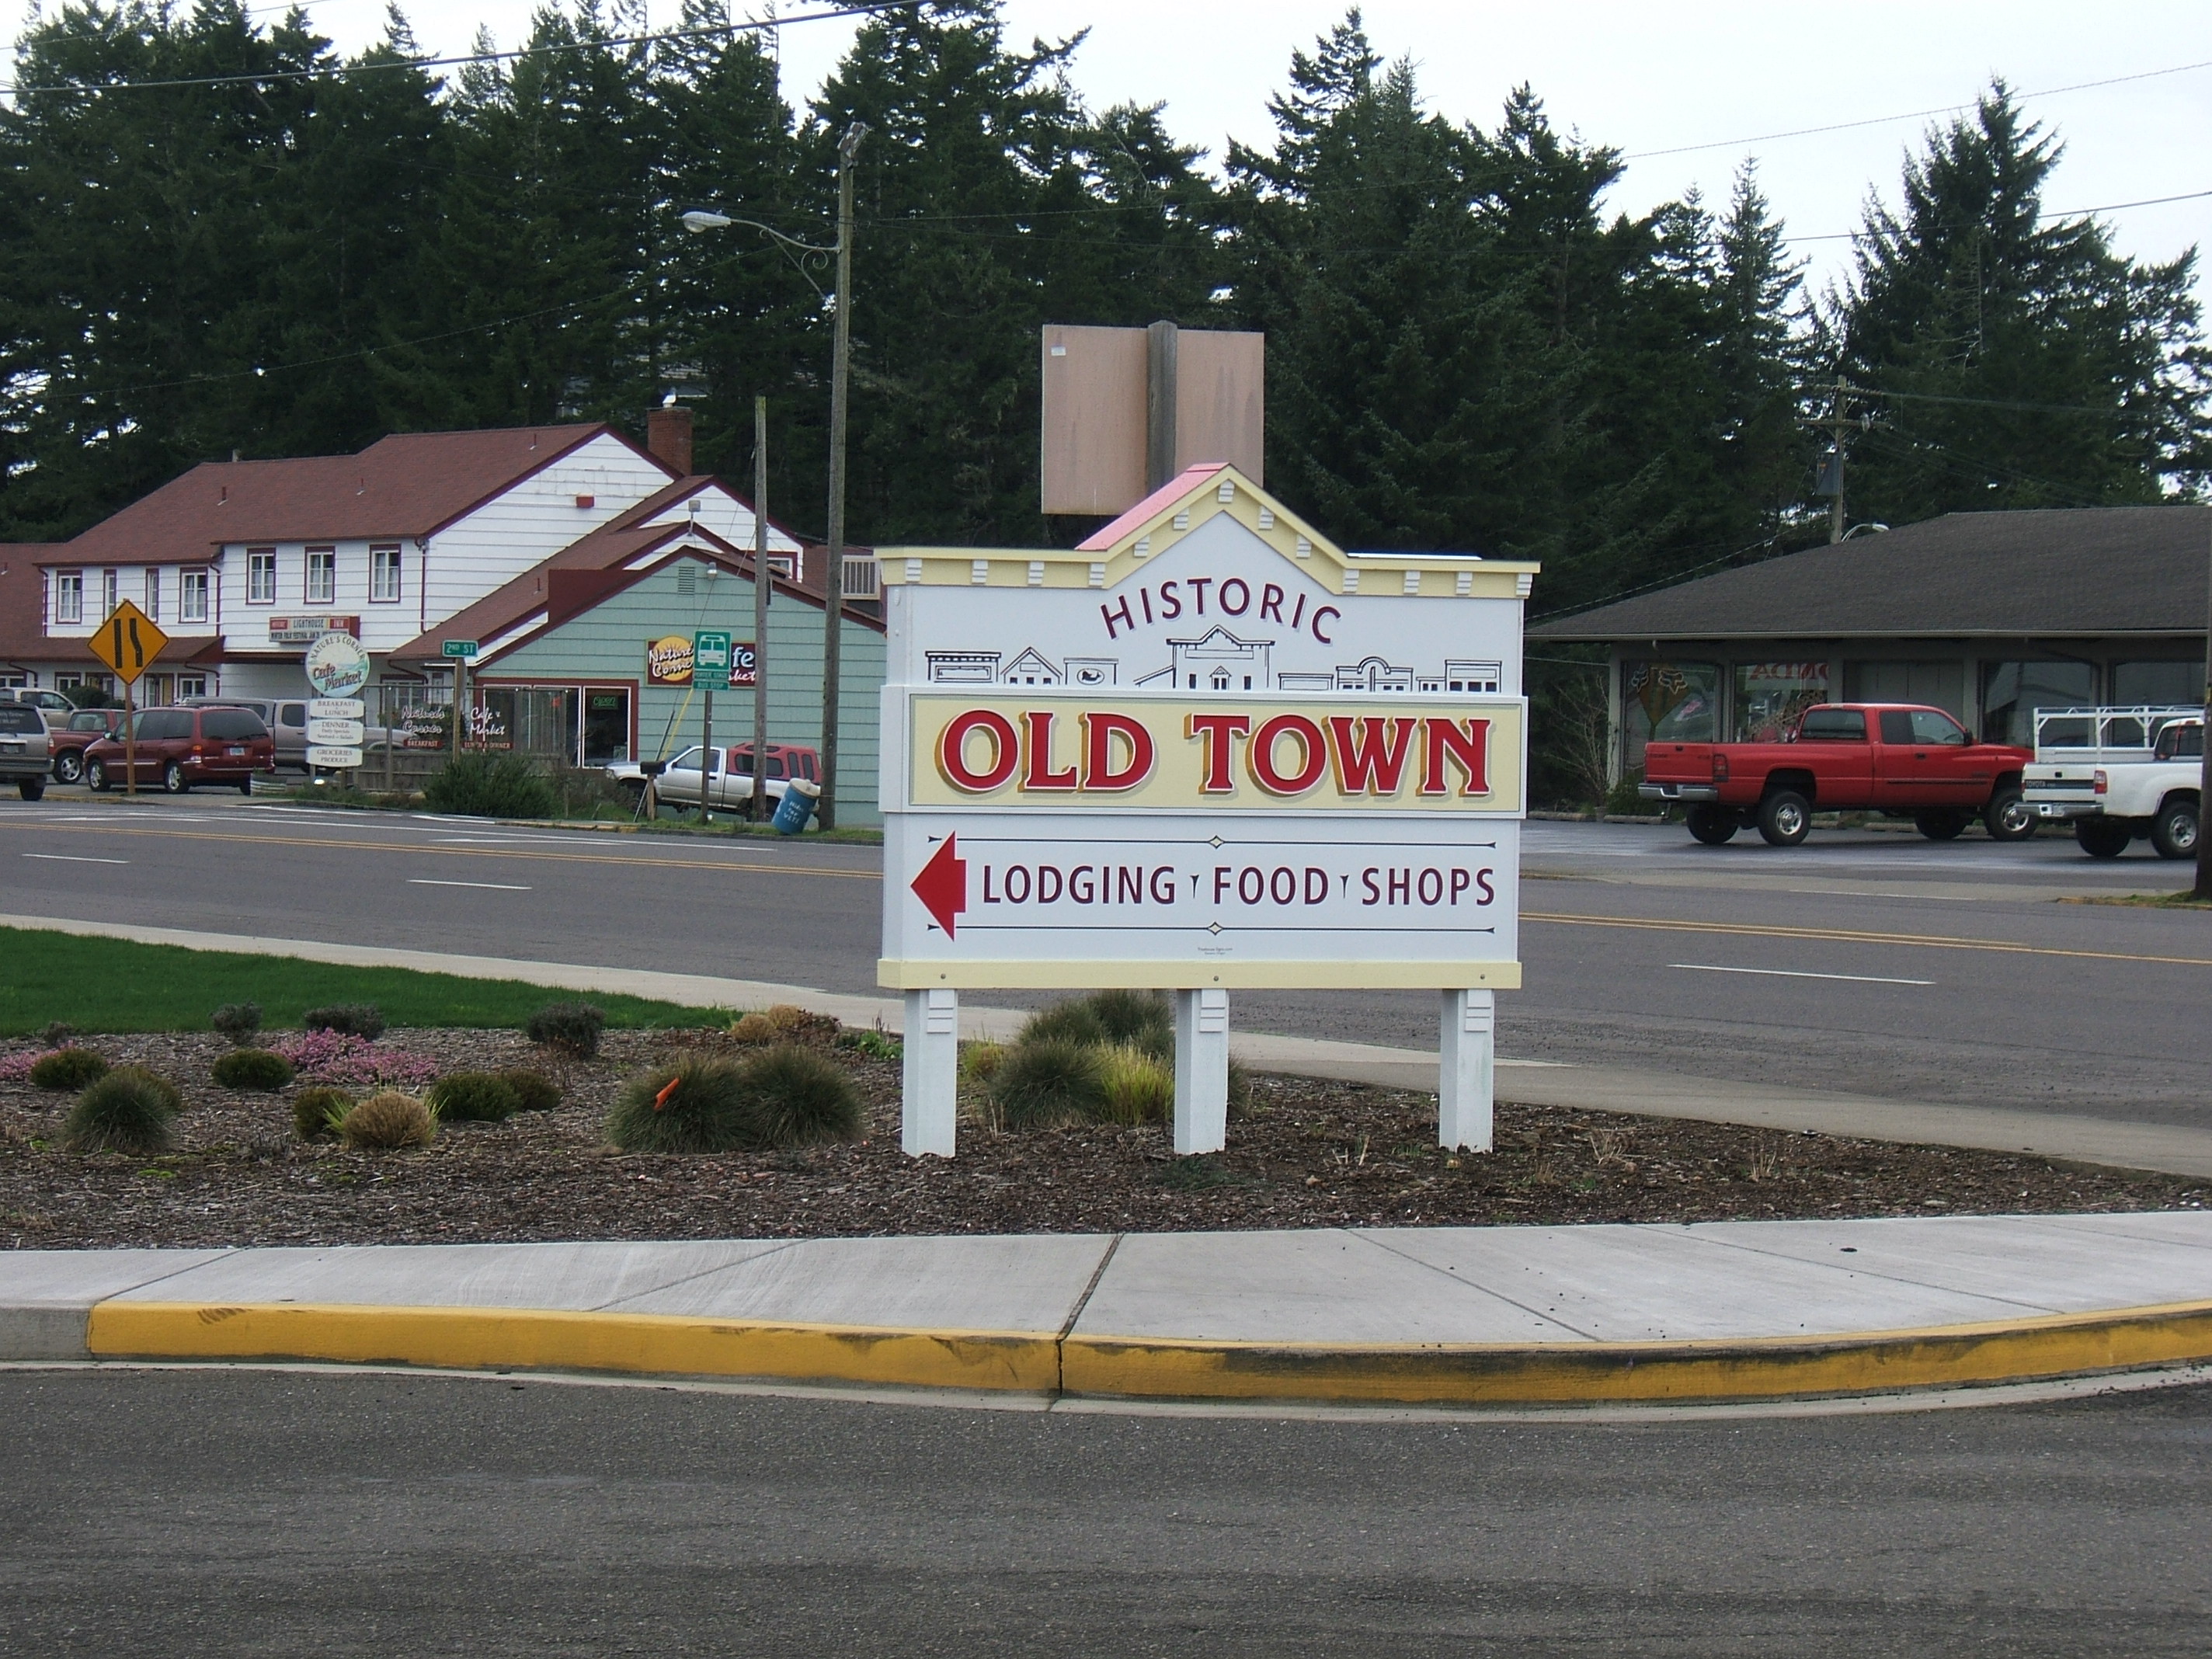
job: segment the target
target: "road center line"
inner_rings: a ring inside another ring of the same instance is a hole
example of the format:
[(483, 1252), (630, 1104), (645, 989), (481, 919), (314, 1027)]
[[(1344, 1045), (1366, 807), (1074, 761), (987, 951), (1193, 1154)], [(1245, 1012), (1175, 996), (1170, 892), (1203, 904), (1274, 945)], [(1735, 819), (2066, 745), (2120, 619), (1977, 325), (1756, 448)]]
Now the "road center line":
[(1666, 919), (1605, 917), (1583, 914), (1523, 912), (1522, 921), (1530, 922), (1745, 937), (1777, 938), (1923, 948), (1975, 951), (2079, 959), (2159, 964), (2212, 967), (2212, 959), (2033, 945), (2020, 942), (1758, 924), (1731, 924)]
[(478, 882), (461, 880), (444, 880), (434, 878), (409, 878), (407, 884), (420, 884), (503, 890), (525, 891), (534, 890), (530, 885), (489, 882)]
[[(443, 857), (483, 857), (597, 864), (651, 869), (691, 870), (881, 882), (880, 872), (794, 864), (776, 864), (670, 857), (640, 857), (577, 851), (532, 850), (383, 842), (331, 836), (312, 837), (173, 830), (155, 827), (99, 825), (81, 832), (121, 836), (149, 836), (248, 844), (265, 848), (326, 848), (354, 852), (374, 851)], [(0, 818), (0, 826), (36, 830), (39, 823), (10, 817)]]
[(1673, 963), (1668, 967), (1679, 969), (1833, 981), (1926, 987), (1936, 983), (1930, 980), (1779, 969), (1683, 963)]
[(131, 860), (123, 859), (32, 853), (27, 853), (21, 855), (27, 858), (52, 861), (82, 862), (106, 865), (127, 865)]

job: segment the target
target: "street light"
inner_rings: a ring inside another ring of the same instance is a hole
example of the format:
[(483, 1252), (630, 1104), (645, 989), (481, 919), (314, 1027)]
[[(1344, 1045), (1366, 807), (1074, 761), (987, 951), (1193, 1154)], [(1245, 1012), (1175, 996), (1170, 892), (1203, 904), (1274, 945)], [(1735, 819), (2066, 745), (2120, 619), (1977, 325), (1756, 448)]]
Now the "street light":
[[(826, 247), (799, 240), (768, 225), (704, 209), (691, 209), (681, 214), (681, 221), (692, 234), (735, 227), (751, 228), (770, 239), (806, 274), (806, 256), (835, 256), (836, 266), (827, 544), (825, 550), (823, 678), (820, 795), (817, 815), (822, 830), (834, 829), (839, 725), (845, 503), (845, 462), (849, 349), (853, 194), (852, 164), (868, 127), (856, 120), (839, 141), (839, 205), (836, 243)], [(765, 640), (756, 640), (756, 650), (763, 653), (756, 672), (765, 676)], [(764, 769), (764, 756), (756, 754), (756, 769)], [(757, 565), (755, 581), (763, 578)]]

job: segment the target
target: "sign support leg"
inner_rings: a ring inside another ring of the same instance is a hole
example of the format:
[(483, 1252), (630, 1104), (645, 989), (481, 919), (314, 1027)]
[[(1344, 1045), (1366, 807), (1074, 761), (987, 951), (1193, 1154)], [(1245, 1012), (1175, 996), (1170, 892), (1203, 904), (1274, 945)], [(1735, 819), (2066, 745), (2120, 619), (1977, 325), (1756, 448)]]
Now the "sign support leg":
[(905, 992), (902, 1050), (902, 1148), (908, 1156), (934, 1155), (949, 1158), (955, 1154), (957, 1123), (958, 1007), (957, 991), (949, 988), (929, 988)]
[(1495, 994), (1488, 989), (1443, 991), (1441, 998), (1438, 1144), (1448, 1151), (1465, 1147), (1485, 1153), (1492, 1150), (1495, 1048)]
[(1174, 1152), (1179, 1155), (1218, 1152), (1224, 1146), (1228, 1082), (1228, 995), (1224, 989), (1209, 988), (1175, 991), (1176, 1049)]

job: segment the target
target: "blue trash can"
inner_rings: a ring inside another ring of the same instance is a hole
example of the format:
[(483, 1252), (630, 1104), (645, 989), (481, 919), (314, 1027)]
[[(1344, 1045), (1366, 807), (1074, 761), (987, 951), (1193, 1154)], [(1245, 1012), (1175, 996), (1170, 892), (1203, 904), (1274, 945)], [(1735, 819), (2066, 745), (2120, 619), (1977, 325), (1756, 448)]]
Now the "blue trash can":
[(778, 833), (787, 836), (798, 835), (805, 830), (817, 805), (820, 792), (819, 786), (806, 780), (791, 780), (771, 819)]

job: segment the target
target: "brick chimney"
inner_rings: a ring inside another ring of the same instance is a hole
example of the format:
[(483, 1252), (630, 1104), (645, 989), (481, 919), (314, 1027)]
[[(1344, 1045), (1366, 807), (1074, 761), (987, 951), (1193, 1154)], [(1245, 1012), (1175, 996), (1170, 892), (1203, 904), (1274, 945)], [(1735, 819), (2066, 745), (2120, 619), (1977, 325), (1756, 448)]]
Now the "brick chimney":
[(683, 477), (691, 476), (693, 456), (693, 412), (686, 408), (671, 405), (652, 409), (648, 414), (647, 446), (649, 452)]

